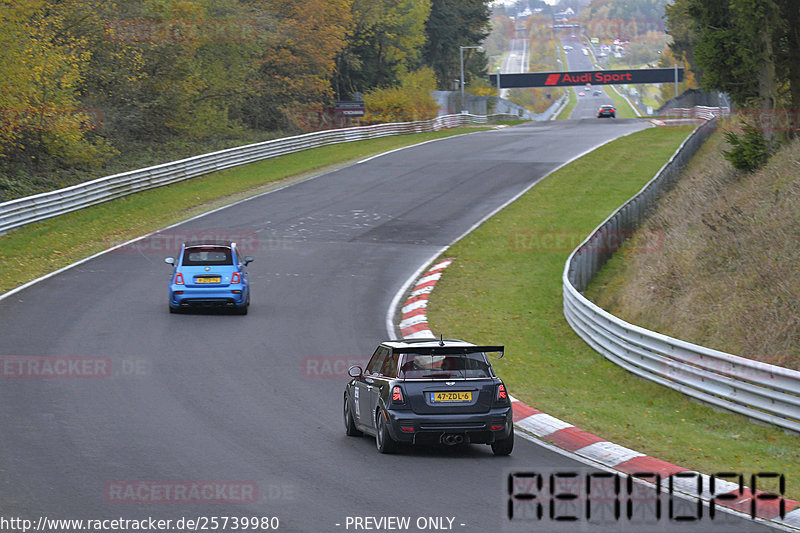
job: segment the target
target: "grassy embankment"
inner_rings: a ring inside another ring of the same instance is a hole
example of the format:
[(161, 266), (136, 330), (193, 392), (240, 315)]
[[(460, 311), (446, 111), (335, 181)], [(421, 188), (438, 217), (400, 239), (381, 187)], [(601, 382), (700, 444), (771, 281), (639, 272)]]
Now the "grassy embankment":
[(633, 109), (626, 99), (621, 96), (610, 86), (606, 86), (602, 88), (612, 100), (615, 106), (618, 119), (619, 118), (637, 118), (637, 116)]
[(339, 144), (304, 151), (262, 161), (136, 194), (27, 226), (0, 237), (0, 293), (105, 249), (114, 243), (122, 242), (261, 192), (351, 163), (367, 156), (429, 140), (486, 129), (471, 127)]
[[(774, 428), (753, 424), (741, 416), (717, 412), (678, 393), (632, 375), (589, 348), (570, 328), (562, 314), (561, 276), (568, 253), (591, 230), (649, 180), (688, 134), (686, 128), (652, 128), (610, 143), (550, 175), (530, 191), (445, 252), (444, 256), (455, 258), (433, 293), (428, 313), (435, 333), (487, 344), (505, 344), (508, 353), (495, 367), (514, 395), (530, 405), (612, 441), (684, 467), (706, 472), (784, 472), (790, 480), (800, 475), (800, 449), (797, 438)], [(786, 493), (798, 499), (800, 490), (790, 483)]]
[(648, 253), (634, 246), (609, 262), (589, 289), (588, 295), (604, 308), (630, 322), (699, 344), (765, 362), (800, 370), (800, 213), (800, 179), (796, 170), (800, 161), (800, 142), (796, 141), (777, 154), (764, 169), (751, 175), (735, 171), (721, 155), (725, 142), (718, 132), (705, 145), (699, 157), (695, 158), (678, 185), (661, 201), (657, 210), (643, 226), (643, 230), (659, 237), (662, 248)]

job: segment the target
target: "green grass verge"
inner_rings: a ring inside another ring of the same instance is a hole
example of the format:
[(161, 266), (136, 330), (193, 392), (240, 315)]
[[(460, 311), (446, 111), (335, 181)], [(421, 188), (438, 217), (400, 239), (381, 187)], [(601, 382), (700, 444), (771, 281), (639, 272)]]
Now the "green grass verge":
[[(429, 303), (429, 319), (436, 333), (484, 344), (505, 344), (507, 356), (495, 363), (498, 374), (506, 381), (512, 394), (530, 405), (612, 441), (675, 464), (707, 473), (728, 472), (751, 473), (768, 471), (785, 473), (790, 480), (800, 474), (800, 449), (797, 438), (774, 428), (754, 424), (739, 415), (717, 412), (678, 393), (630, 374), (591, 349), (572, 331), (563, 316), (561, 275), (569, 253), (593, 228), (649, 181), (691, 130), (682, 128), (651, 128), (614, 141), (550, 175), (530, 191), (445, 252), (444, 256), (456, 259), (440, 279)], [(786, 494), (799, 498), (800, 491), (790, 483)]]
[(487, 127), (463, 127), (438, 132), (386, 137), (378, 139), (338, 144), (304, 151), (262, 161), (136, 194), (27, 226), (0, 237), (0, 293), (122, 242), (236, 201), (309, 176), (343, 166), (364, 157), (429, 140), (482, 130)]
[(558, 115), (557, 118), (559, 120), (565, 119), (569, 119), (570, 116), (577, 104), (577, 97), (574, 90), (571, 88), (567, 88), (568, 102), (567, 104)]
[(616, 108), (617, 114), (617, 118), (637, 118), (637, 116), (633, 109), (626, 99), (621, 96), (610, 86), (605, 86), (603, 89), (612, 100)]

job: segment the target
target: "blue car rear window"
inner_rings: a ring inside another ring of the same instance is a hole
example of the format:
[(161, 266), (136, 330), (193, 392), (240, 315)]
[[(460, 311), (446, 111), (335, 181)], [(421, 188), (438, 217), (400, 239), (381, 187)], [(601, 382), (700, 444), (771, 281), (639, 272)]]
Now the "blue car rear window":
[(209, 265), (213, 266), (224, 265), (233, 265), (232, 254), (230, 248), (218, 247), (197, 247), (195, 248), (187, 248), (184, 252), (182, 264), (185, 266), (204, 266)]

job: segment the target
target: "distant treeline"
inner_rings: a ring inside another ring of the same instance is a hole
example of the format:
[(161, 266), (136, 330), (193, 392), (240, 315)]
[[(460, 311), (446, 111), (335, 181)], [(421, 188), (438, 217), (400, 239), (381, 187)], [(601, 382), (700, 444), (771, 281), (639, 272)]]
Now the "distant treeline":
[[(479, 44), (489, 32), (490, 0), (95, 0), (8, 0), (0, 4), (0, 201), (30, 192), (29, 177), (78, 169), (83, 172), (97, 171), (132, 149), (158, 148), (174, 142), (202, 142), (223, 138), (251, 138), (263, 134), (300, 131), (326, 125), (326, 120), (310, 120), (328, 113), (336, 100), (350, 100), (359, 93), (374, 104), (372, 120), (424, 118), (435, 112), (427, 98), (427, 90), (450, 87), (459, 74), (459, 46)], [(468, 50), (466, 66), (467, 79), (486, 74), (486, 57), (477, 50)]]

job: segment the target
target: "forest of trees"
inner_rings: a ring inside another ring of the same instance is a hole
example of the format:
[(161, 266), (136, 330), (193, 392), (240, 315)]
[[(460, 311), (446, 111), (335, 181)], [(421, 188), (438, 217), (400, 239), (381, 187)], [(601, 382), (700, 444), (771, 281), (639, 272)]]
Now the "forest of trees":
[[(157, 151), (174, 144), (214, 145), (215, 140), (230, 139), (232, 143), (299, 131), (309, 125), (297, 119), (305, 110), (330, 108), (336, 100), (351, 100), (357, 92), (378, 102), (391, 98), (402, 86), (414, 95), (438, 88), (449, 88), (459, 69), (459, 45), (478, 45), (489, 32), (490, 0), (0, 0), (0, 169), (0, 201), (69, 183), (92, 172), (101, 174), (115, 168), (112, 162), (129, 158), (131, 151)], [(486, 59), (479, 53), (471, 53), (467, 65), (467, 79), (486, 74)], [(435, 113), (425, 101), (419, 103), (417, 114)]]

